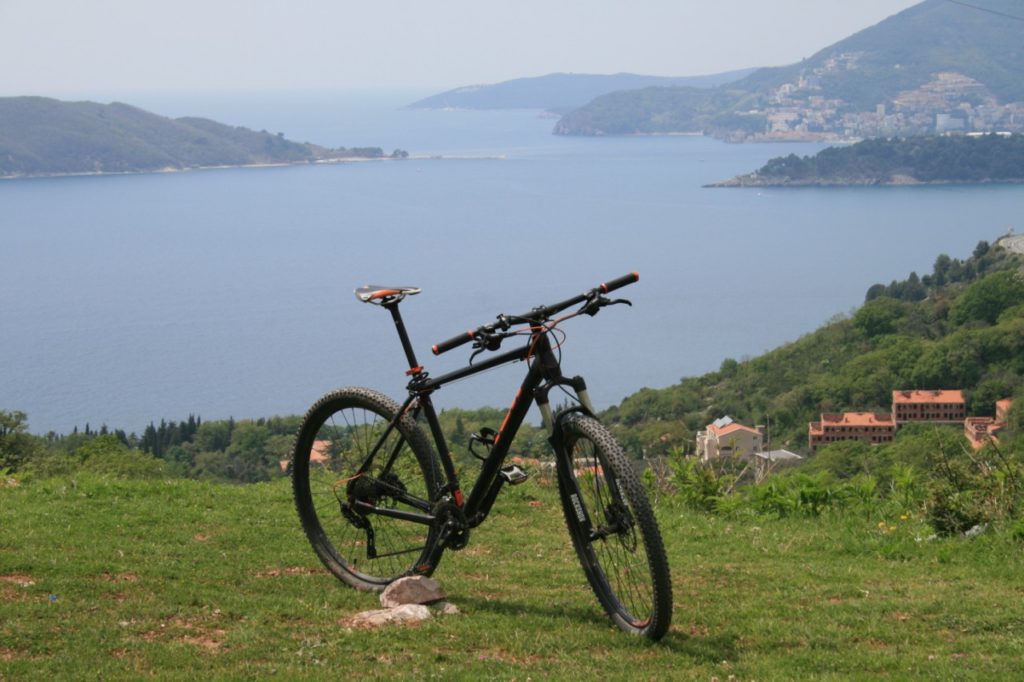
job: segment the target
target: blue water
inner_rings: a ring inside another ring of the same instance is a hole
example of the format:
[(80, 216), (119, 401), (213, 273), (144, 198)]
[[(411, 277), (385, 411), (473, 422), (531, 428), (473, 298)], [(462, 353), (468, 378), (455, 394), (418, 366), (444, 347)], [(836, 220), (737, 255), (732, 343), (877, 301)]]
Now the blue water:
[[(425, 291), (402, 305), (420, 360), (434, 374), (459, 367), (469, 354), (459, 350), (434, 359), (429, 345), (504, 313), (558, 300), (628, 271), (640, 271), (641, 282), (623, 291), (635, 304), (566, 324), (565, 371), (586, 375), (598, 406), (612, 405), (643, 386), (662, 387), (797, 338), (859, 304), (869, 285), (928, 271), (939, 252), (964, 258), (980, 239), (994, 240), (1020, 219), (1024, 186), (762, 190), (703, 189), (700, 185), (757, 168), (773, 155), (816, 152), (816, 145), (731, 145), (694, 137), (581, 139), (550, 136), (553, 121), (531, 112), (421, 112), (399, 109), (408, 96), (359, 94), (238, 99), (137, 97), (133, 102), (168, 116), (195, 114), (329, 145), (401, 147), (414, 154), (489, 157), (141, 175), (0, 181), (0, 409), (26, 411), (33, 433), (102, 424), (137, 432), (150, 422), (196, 414), (208, 419), (300, 413), (323, 392), (339, 385), (366, 384), (398, 396), (405, 382), (402, 354), (386, 312), (357, 302), (351, 291), (363, 283), (416, 285)], [(506, 405), (523, 369), (514, 365), (442, 390), (436, 398), (440, 406)]]

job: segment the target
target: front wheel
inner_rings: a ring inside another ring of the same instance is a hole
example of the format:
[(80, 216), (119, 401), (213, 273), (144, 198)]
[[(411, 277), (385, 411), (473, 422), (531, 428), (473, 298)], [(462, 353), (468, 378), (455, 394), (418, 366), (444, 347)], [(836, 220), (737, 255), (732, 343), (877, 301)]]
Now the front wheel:
[(642, 485), (617, 441), (599, 422), (587, 416), (573, 415), (562, 422), (563, 447), (558, 459), (559, 491), (570, 536), (587, 578), (604, 609), (621, 630), (658, 640), (667, 632), (671, 619), (672, 601), (669, 569), (663, 542), (652, 510)]
[(435, 453), (425, 435), (407, 414), (396, 420), (400, 406), (382, 394), (364, 388), (344, 388), (325, 395), (309, 410), (297, 435), (291, 465), (295, 504), (305, 532), (315, 552), (328, 569), (346, 583), (361, 590), (380, 591), (397, 578), (414, 573), (429, 574), (437, 561), (430, 557), (435, 534), (431, 526), (407, 519), (429, 515), (441, 481)]

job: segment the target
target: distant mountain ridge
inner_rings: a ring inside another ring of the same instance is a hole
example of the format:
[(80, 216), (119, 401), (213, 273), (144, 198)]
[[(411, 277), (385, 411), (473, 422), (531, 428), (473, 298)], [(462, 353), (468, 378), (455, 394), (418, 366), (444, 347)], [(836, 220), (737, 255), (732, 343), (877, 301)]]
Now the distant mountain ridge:
[(1024, 5), (1015, 0), (986, 0), (975, 7), (943, 0), (927, 0), (828, 47), (802, 62), (783, 67), (761, 69), (740, 80), (710, 89), (656, 88), (607, 94), (562, 117), (554, 133), (572, 135), (704, 133), (731, 140), (829, 140), (896, 134), (914, 134), (956, 129), (981, 131), (1024, 130), (1024, 25), (999, 14), (1024, 16)]
[(756, 69), (745, 69), (712, 75), (681, 77), (662, 77), (623, 73), (607, 75), (589, 74), (555, 73), (543, 76), (514, 79), (494, 84), (464, 86), (422, 99), (409, 105), (410, 108), (455, 109), (541, 109), (554, 112), (565, 112), (583, 105), (600, 95), (615, 91), (657, 86), (681, 86), (708, 88), (738, 80), (753, 73)]
[(121, 173), (246, 165), (308, 163), (360, 157), (380, 157), (384, 155), (380, 148), (331, 149), (308, 143), (293, 142), (278, 134), (225, 125), (208, 119), (190, 117), (171, 119), (122, 103), (67, 102), (41, 97), (0, 98), (0, 177), (13, 177), (70, 174)]

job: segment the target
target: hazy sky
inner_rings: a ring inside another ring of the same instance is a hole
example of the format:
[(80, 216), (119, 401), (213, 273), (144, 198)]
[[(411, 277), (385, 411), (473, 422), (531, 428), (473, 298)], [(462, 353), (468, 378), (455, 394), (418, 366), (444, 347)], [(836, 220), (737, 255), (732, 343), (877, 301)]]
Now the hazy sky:
[(788, 64), (917, 3), (913, 0), (723, 0), (696, 2), (685, 0), (359, 0), (0, 0), (0, 96), (146, 90), (412, 88), (440, 89), (554, 72), (603, 73), (627, 72), (662, 75), (698, 75), (748, 67)]

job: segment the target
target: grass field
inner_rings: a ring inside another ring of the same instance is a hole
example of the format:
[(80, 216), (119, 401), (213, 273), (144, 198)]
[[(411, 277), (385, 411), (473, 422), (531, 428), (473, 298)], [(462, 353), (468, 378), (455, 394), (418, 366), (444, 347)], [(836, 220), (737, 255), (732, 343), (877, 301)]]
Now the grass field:
[(393, 679), (398, 678), (737, 680), (886, 678), (957, 679), (1020, 679), (1024, 646), (1024, 544), (1004, 533), (968, 539), (928, 540), (930, 532), (914, 518), (827, 517), (818, 519), (719, 518), (701, 515), (660, 499), (658, 511), (672, 566), (675, 601), (673, 629), (659, 645), (622, 634), (606, 619), (576, 563), (553, 488), (534, 481), (504, 492), (490, 520), (473, 533), (469, 548), (445, 556), (436, 575), (462, 614), (372, 631), (346, 629), (341, 621), (356, 612), (378, 607), (377, 596), (349, 590), (322, 569), (300, 530), (287, 481), (247, 486), (216, 485), (184, 480), (145, 482), (82, 477), (0, 487), (0, 679), (247, 678)]

